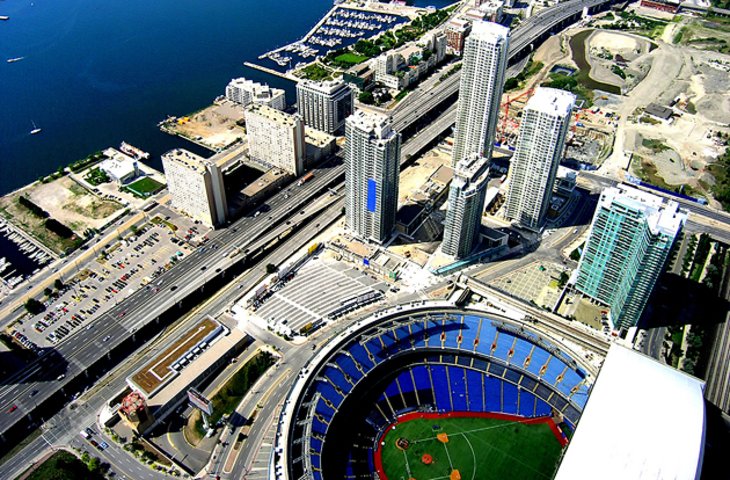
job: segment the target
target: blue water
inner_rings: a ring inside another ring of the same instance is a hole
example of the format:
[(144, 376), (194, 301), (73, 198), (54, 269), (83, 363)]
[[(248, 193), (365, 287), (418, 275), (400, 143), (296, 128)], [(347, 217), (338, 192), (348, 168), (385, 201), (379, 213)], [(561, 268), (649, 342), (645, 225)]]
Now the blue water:
[[(243, 67), (243, 61), (254, 61), (258, 55), (302, 37), (333, 4), (330, 0), (6, 0), (0, 3), (0, 15), (9, 15), (11, 20), (0, 23), (0, 195), (11, 191), (94, 151), (126, 141), (153, 154), (153, 165), (159, 166), (159, 155), (171, 148), (184, 145), (185, 141), (160, 133), (155, 124), (170, 114), (178, 115), (199, 109), (224, 92), (225, 86), (232, 77), (244, 76), (286, 89), (289, 103), (293, 101), (293, 86), (290, 82)], [(29, 136), (33, 121), (44, 130), (40, 135)], [(4, 62), (8, 58), (22, 56), (26, 59), (10, 64)]]

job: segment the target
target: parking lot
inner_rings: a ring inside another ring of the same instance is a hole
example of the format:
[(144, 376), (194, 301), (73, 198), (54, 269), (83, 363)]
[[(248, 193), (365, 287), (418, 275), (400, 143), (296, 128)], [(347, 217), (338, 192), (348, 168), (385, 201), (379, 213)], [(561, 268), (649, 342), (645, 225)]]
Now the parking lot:
[[(10, 333), (21, 343), (30, 348), (51, 346), (63, 341), (80, 329), (93, 329), (93, 320), (140, 288), (155, 288), (154, 279), (173, 266), (194, 249), (186, 240), (205, 233), (205, 229), (198, 226), (185, 217), (172, 220), (165, 216), (155, 215), (144, 225), (104, 248), (95, 247), (95, 256), (85, 265), (80, 265), (73, 277), (63, 280), (62, 287), (43, 299), (45, 311), (19, 322)], [(110, 340), (106, 336), (103, 341)]]
[(547, 262), (534, 262), (519, 269), (515, 270), (492, 281), (492, 285), (517, 297), (540, 306), (547, 306), (552, 308), (558, 300), (562, 289), (559, 285), (559, 278), (564, 268), (558, 264)]

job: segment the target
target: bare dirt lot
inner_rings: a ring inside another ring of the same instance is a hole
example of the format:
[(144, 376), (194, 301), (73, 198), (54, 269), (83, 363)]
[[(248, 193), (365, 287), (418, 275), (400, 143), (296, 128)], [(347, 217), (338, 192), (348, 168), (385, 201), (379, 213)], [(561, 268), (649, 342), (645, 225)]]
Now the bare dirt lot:
[(224, 100), (218, 104), (214, 104), (189, 116), (184, 116), (167, 122), (165, 126), (169, 133), (176, 134), (208, 147), (214, 150), (219, 150), (245, 137), (245, 130), (236, 123), (244, 119), (243, 109), (240, 105)]

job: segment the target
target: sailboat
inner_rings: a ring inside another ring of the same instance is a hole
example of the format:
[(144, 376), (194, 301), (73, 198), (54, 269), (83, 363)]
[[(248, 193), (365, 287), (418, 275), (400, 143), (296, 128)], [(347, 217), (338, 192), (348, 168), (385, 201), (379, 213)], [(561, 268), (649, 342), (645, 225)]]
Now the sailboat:
[(35, 135), (41, 132), (43, 130), (40, 128), (38, 128), (34, 122), (32, 120), (33, 128), (30, 132), (31, 135)]

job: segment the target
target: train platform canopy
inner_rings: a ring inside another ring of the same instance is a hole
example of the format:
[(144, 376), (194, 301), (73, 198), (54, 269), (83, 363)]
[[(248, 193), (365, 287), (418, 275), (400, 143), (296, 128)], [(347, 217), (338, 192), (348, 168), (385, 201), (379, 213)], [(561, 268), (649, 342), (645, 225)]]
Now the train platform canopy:
[(614, 344), (607, 355), (556, 476), (555, 480), (594, 479), (698, 479), (701, 472), (705, 434), (704, 382), (630, 349)]

